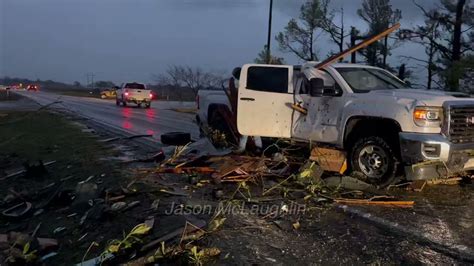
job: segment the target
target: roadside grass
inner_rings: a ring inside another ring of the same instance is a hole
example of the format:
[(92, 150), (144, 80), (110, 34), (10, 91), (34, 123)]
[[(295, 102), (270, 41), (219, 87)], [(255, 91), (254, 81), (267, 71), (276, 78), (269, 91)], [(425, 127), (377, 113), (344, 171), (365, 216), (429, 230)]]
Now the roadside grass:
[[(0, 181), (0, 209), (4, 209), (17, 203), (22, 200), (30, 200), (34, 208), (38, 208), (50, 196), (37, 193), (44, 193), (45, 188), (51, 187), (47, 191), (58, 186), (64, 191), (74, 191), (78, 183), (93, 175), (91, 182), (99, 182), (101, 187), (118, 190), (121, 184), (128, 180), (121, 167), (117, 167), (117, 163), (106, 159), (115, 156), (119, 153), (99, 141), (94, 134), (82, 131), (80, 126), (72, 123), (65, 117), (45, 111), (29, 112), (10, 112), (0, 111), (0, 178), (22, 169), (25, 162), (32, 164), (38, 164), (38, 159), (44, 162), (55, 161), (57, 162), (46, 167), (47, 173), (40, 173), (34, 172), (31, 176), (19, 175)], [(65, 216), (74, 212), (68, 204), (69, 209), (59, 212), (59, 207), (46, 207), (43, 213), (37, 216), (32, 214), (27, 218), (13, 222), (0, 216), (0, 235), (13, 231), (24, 232), (31, 232), (38, 224), (42, 225), (37, 235), (57, 239), (61, 246), (57, 255), (49, 261), (51, 265), (66, 264), (80, 261), (91, 239), (109, 239), (121, 234), (122, 228), (127, 228), (136, 223), (134, 218), (127, 218), (119, 219), (119, 223), (103, 231), (103, 226), (87, 228), (88, 236), (81, 242), (76, 241), (86, 232), (78, 224), (82, 214), (71, 218)], [(63, 234), (53, 234), (54, 230), (62, 226), (68, 229)], [(7, 200), (15, 195), (21, 195), (19, 199)], [(63, 203), (57, 201), (53, 206)], [(92, 254), (96, 254), (100, 251), (96, 250)]]
[(45, 89), (45, 91), (63, 95), (70, 96), (81, 97), (100, 98), (100, 92), (97, 90), (92, 91), (87, 89), (60, 89), (57, 88), (53, 89)]
[(16, 112), (4, 113), (0, 118), (0, 157), (16, 158), (16, 161), (10, 162), (13, 166), (26, 161), (33, 162), (40, 160), (46, 161), (55, 160), (59, 163), (79, 163), (86, 168), (92, 168), (97, 166), (100, 158), (107, 155), (106, 149), (96, 142), (92, 134), (82, 132), (80, 128), (70, 123), (63, 117), (44, 111), (38, 112)]

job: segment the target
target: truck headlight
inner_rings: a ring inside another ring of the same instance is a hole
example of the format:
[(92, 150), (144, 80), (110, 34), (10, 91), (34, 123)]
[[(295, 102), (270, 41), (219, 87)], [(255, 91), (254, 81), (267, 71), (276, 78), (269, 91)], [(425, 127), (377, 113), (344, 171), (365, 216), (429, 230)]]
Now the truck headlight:
[(419, 126), (440, 127), (443, 119), (443, 108), (441, 107), (428, 107), (422, 106), (424, 107), (416, 107), (413, 113), (413, 116), (415, 124)]

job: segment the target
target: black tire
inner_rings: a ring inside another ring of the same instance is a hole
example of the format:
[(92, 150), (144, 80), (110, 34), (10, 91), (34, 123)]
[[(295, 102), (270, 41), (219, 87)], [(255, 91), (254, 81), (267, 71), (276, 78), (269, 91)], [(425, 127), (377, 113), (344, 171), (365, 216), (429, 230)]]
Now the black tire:
[(395, 151), (385, 139), (377, 136), (370, 136), (359, 139), (352, 147), (350, 154), (350, 166), (353, 172), (361, 173), (357, 177), (368, 183), (382, 187), (384, 187), (392, 183), (396, 178), (400, 161)]
[(120, 106), (120, 102), (117, 98), (116, 100), (116, 105), (119, 106)]
[(122, 99), (122, 104), (125, 108), (127, 105), (127, 103), (123, 100), (123, 96)]
[(161, 142), (166, 145), (181, 146), (188, 144), (191, 140), (191, 137), (189, 133), (179, 132), (170, 132), (161, 135)]
[(147, 109), (151, 107), (151, 103), (147, 103), (149, 104), (145, 104), (145, 108)]
[(141, 108), (141, 103), (138, 103), (137, 106), (139, 108)]

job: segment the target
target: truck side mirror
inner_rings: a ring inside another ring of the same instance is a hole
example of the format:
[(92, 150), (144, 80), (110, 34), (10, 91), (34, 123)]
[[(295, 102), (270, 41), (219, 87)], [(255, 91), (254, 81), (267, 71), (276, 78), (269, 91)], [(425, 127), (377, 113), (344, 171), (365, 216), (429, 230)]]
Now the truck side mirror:
[(324, 83), (323, 79), (319, 78), (313, 78), (308, 82), (310, 83), (309, 92), (310, 96), (315, 97), (319, 97), (323, 96), (324, 92)]
[(331, 96), (340, 96), (342, 93), (340, 87), (335, 84), (331, 86), (324, 86), (324, 80), (320, 78), (314, 78), (310, 80), (310, 85), (309, 92), (310, 96), (314, 97)]

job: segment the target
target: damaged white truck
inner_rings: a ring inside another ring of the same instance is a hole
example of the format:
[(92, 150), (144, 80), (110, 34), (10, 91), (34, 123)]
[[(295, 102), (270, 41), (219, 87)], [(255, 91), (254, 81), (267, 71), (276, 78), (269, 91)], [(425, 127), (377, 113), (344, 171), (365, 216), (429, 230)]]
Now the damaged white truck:
[[(474, 170), (474, 99), (462, 94), (450, 94), (441, 91), (412, 89), (388, 71), (375, 67), (353, 64), (332, 64), (316, 70), (317, 62), (310, 62), (302, 66), (246, 64), (241, 69), (238, 88), (237, 127), (240, 134), (244, 135), (291, 139), (295, 141), (311, 142), (345, 151), (349, 170), (362, 173), (367, 181), (380, 185), (387, 184), (391, 182), (404, 171), (408, 180), (442, 178)], [(210, 95), (201, 95), (198, 121), (205, 123), (213, 116), (212, 112), (218, 105), (230, 108), (229, 101), (222, 91), (220, 97), (214, 92)]]

